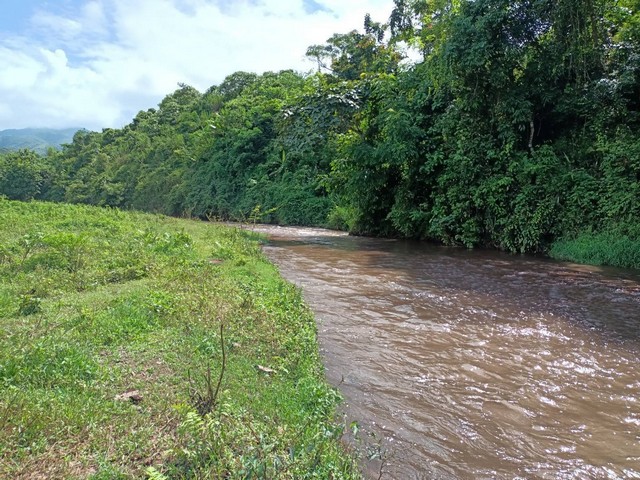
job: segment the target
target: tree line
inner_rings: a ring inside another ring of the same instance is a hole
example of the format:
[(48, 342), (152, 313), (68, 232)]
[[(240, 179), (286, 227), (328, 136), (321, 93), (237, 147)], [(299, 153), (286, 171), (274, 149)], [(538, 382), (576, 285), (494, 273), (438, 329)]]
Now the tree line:
[[(11, 198), (83, 203), (198, 217), (238, 220), (254, 219), (283, 224), (332, 226), (358, 234), (415, 238), (468, 247), (491, 247), (513, 252), (556, 252), (557, 256), (640, 268), (640, 48), (640, 0), (397, 0), (388, 20), (382, 24), (366, 16), (363, 30), (333, 35), (325, 44), (310, 46), (306, 54), (317, 65), (316, 73), (304, 75), (291, 71), (261, 74), (236, 72), (203, 93), (185, 84), (163, 99), (157, 108), (140, 112), (126, 127), (95, 132), (81, 131), (60, 151), (41, 156), (25, 151), (4, 154), (0, 160), (0, 192)], [(407, 48), (420, 56), (412, 63), (402, 61)]]

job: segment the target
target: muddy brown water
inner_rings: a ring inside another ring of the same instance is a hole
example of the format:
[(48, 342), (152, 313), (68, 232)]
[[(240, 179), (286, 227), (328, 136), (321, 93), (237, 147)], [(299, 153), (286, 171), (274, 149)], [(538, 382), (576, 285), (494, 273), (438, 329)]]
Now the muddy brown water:
[(440, 247), (410, 242), (350, 237), (325, 230), (270, 227), (255, 227), (271, 237), (265, 251), (286, 278), (300, 286), (319, 323), (319, 336), (327, 377), (345, 396), (344, 414), (347, 422), (356, 421), (362, 428), (354, 444), (366, 455), (380, 450), (383, 460), (364, 461), (365, 473), (371, 478), (428, 479), (640, 479), (640, 273), (583, 266), (527, 257)]

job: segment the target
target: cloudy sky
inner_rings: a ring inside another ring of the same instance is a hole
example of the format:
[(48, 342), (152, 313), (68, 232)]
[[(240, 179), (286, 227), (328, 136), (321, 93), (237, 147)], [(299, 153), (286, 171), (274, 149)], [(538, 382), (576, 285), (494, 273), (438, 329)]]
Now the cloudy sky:
[(308, 45), (323, 43), (333, 34), (362, 28), (364, 15), (369, 12), (374, 20), (386, 21), (393, 6), (393, 0), (0, 0), (0, 129), (34, 127), (82, 127), (97, 130), (107, 127), (120, 127), (129, 122), (139, 110), (155, 107), (164, 96), (176, 89), (179, 82), (191, 85), (202, 91), (222, 81), (228, 74), (241, 70), (259, 73), (291, 68), (303, 72), (310, 71), (314, 65), (303, 57)]

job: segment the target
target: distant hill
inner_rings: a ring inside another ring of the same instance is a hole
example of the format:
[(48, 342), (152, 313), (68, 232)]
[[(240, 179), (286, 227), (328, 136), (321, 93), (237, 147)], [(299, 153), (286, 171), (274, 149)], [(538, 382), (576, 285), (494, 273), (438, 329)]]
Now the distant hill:
[(34, 150), (43, 155), (50, 147), (59, 148), (62, 144), (71, 142), (75, 133), (79, 130), (78, 128), (58, 129), (34, 128), (27, 128), (25, 129), (16, 129), (0, 130), (0, 152), (7, 151), (17, 150), (26, 148)]

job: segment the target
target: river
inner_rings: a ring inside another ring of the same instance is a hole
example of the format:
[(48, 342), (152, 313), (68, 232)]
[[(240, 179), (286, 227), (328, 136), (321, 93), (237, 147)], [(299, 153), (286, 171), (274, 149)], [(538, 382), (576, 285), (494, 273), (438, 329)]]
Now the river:
[(326, 230), (261, 226), (255, 228), (271, 237), (264, 252), (278, 266), (283, 276), (301, 287), (318, 320), (319, 340), (329, 382), (338, 387), (345, 399), (343, 410), (347, 423), (357, 422), (361, 429), (352, 443), (363, 455), (382, 456), (362, 463), (368, 478), (433, 479), (640, 479), (640, 273), (571, 264), (539, 258), (434, 246), (417, 242), (352, 237)]

